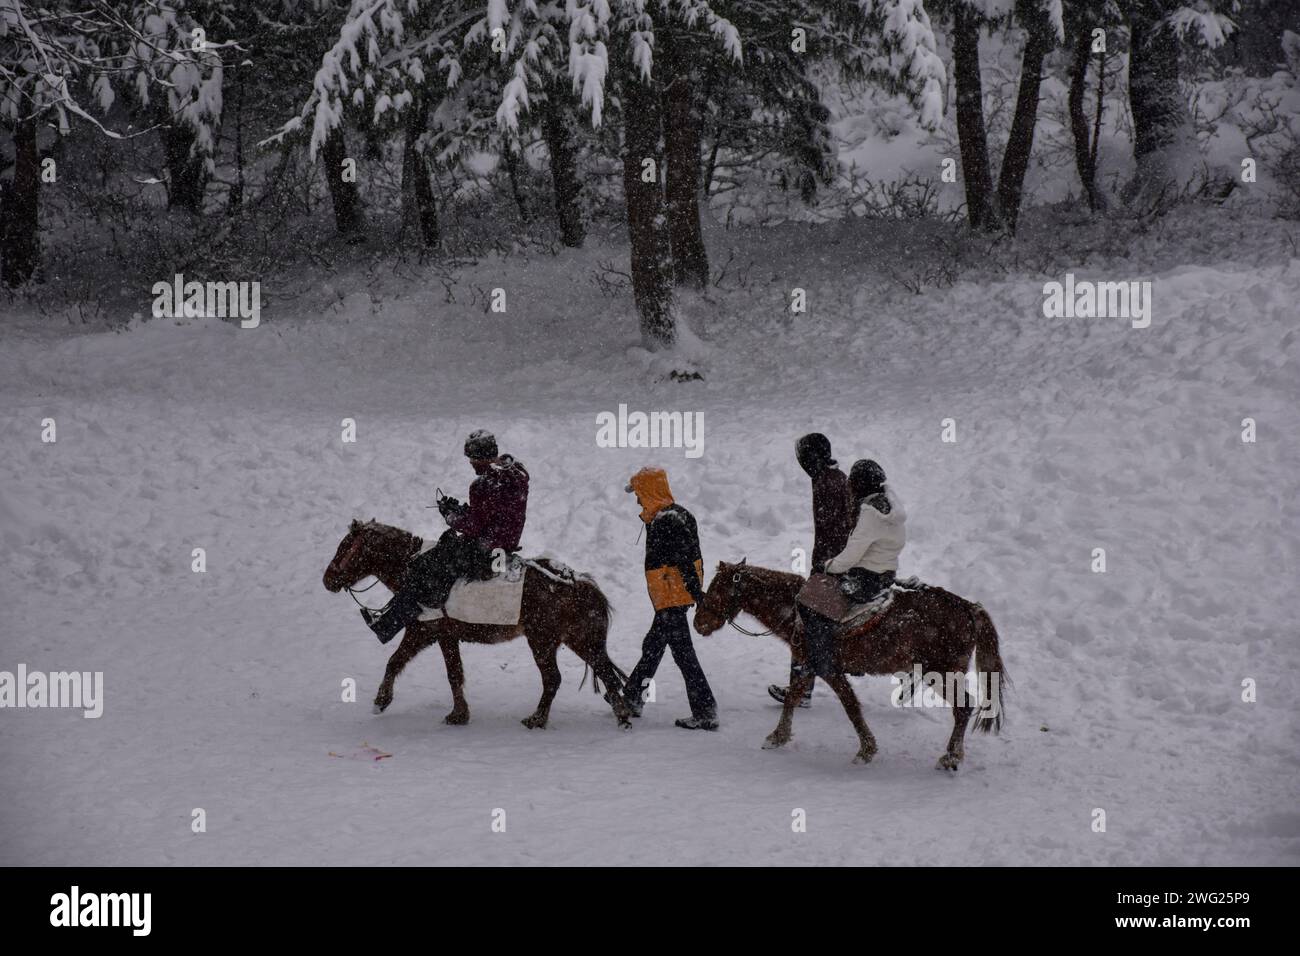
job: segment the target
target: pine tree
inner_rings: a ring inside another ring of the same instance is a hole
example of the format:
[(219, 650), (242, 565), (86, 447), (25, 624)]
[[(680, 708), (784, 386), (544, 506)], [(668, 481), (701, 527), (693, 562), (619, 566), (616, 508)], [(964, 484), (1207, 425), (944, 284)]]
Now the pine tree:
[(1158, 204), (1161, 199), (1187, 190), (1197, 177), (1200, 160), (1190, 109), (1180, 86), (1180, 60), (1183, 44), (1198, 42), (1213, 50), (1221, 46), (1233, 28), (1233, 23), (1219, 8), (1222, 4), (1206, 0), (1187, 5), (1173, 0), (1124, 0), (1122, 6), (1130, 30), (1129, 99), (1133, 120), (1136, 176), (1125, 188), (1124, 199), (1137, 204)]
[[(672, 346), (676, 336), (672, 247), (667, 199), (664, 190), (664, 83), (669, 81), (670, 59), (656, 64), (657, 31), (685, 28), (701, 31), (735, 60), (741, 57), (739, 38), (734, 26), (703, 0), (569, 0), (564, 10), (568, 29), (568, 75), (584, 109), (589, 110), (592, 124), (599, 127), (604, 115), (606, 85), (611, 77), (619, 94), (623, 132), (622, 165), (634, 295), (644, 344), (652, 350)], [(508, 116), (516, 115), (539, 80), (528, 67), (536, 53), (525, 46), (511, 83), (505, 89), (502, 106)], [(489, 0), (489, 20), (517, 22), (506, 0)], [(679, 212), (690, 211), (683, 200)], [(536, 6), (525, 0), (523, 7)]]
[(494, 63), (501, 100), (495, 115), (505, 140), (500, 149), (508, 161), (514, 162), (520, 133), (530, 124), (538, 126), (547, 150), (557, 219), (563, 245), (581, 247), (585, 237), (581, 208), (581, 184), (578, 173), (578, 141), (575, 116), (578, 101), (569, 78), (569, 54), (566, 41), (567, 15), (562, 0), (509, 5), (490, 2), (482, 19), (471, 29), (467, 42), (485, 44)]
[(1044, 61), (1059, 39), (1064, 39), (1063, 11), (1060, 0), (1017, 0), (1014, 10), (1016, 20), (1026, 31), (1026, 40), (1022, 55), (1021, 73), (1015, 109), (999, 175), (997, 200), (1000, 211), (1007, 226), (1014, 232), (1019, 217), (1024, 181), (1032, 151), (1039, 102)]
[(427, 135), (428, 111), (445, 100), (457, 88), (462, 75), (462, 49), (467, 32), (479, 15), (479, 6), (472, 1), (443, 3), (436, 0), (353, 0), (334, 41), (322, 57), (313, 81), (313, 91), (299, 111), (268, 143), (305, 135), (310, 158), (320, 155), (340, 234), (354, 242), (363, 235), (365, 226), (355, 168), (357, 157), (349, 155), (344, 124), (350, 112), (361, 116), (364, 127), (375, 137), (402, 136), (404, 144), (404, 194), (414, 206), (406, 211), (407, 222), (418, 223), (421, 240), (426, 244), (437, 241), (436, 212), (427, 178), (426, 153), (435, 150)]
[(129, 21), (115, 6), (97, 5), (89, 10), (65, 0), (55, 0), (42, 4), (29, 4), (21, 0), (0, 0), (0, 126), (11, 135), (15, 154), (12, 176), (0, 184), (0, 265), (6, 285), (18, 286), (32, 278), (39, 264), (39, 199), (42, 159), (39, 153), (39, 134), (46, 129), (64, 136), (74, 120), (81, 120), (107, 138), (121, 138), (89, 112), (91, 102), (105, 114), (118, 97), (114, 87), (123, 83), (129, 71), (106, 53), (133, 31)]
[(195, 18), (182, 0), (136, 0), (130, 7), (126, 33), (116, 34), (112, 47), (131, 76), (128, 93), (144, 112), (148, 122), (157, 128), (163, 150), (169, 206), (197, 214), (203, 213), (205, 189), (214, 167), (214, 155), (223, 108), (224, 65), (221, 54), (222, 44), (207, 37), (207, 28), (219, 20), (219, 8), (194, 1), (189, 5), (209, 18), (206, 25)]
[[(1105, 194), (1099, 189), (1096, 182), (1100, 136), (1105, 100), (1108, 62), (1111, 58), (1108, 37), (1113, 36), (1121, 25), (1121, 16), (1117, 5), (1111, 0), (1099, 4), (1083, 0), (1074, 0), (1065, 7), (1066, 44), (1071, 48), (1067, 108), (1074, 147), (1076, 168), (1091, 210), (1095, 212), (1108, 206)], [(1097, 93), (1091, 121), (1085, 109), (1089, 69), (1095, 61)]]

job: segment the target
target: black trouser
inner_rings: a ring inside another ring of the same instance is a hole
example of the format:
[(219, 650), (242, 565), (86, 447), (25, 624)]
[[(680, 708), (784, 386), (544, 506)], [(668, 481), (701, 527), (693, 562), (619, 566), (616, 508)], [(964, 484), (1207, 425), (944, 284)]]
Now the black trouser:
[[(789, 693), (799, 675), (799, 667), (792, 653), (790, 670), (789, 683), (787, 687), (787, 693)], [(811, 695), (815, 681), (815, 676), (812, 684), (810, 684), (806, 693)]]
[[(835, 664), (835, 636), (838, 622), (822, 615), (801, 604), (798, 608), (803, 624), (803, 632), (806, 666), (817, 676), (829, 679), (840, 673)], [(893, 584), (894, 572), (875, 573), (862, 569), (854, 569), (851, 576), (852, 588), (851, 599), (856, 603), (865, 603)]]
[(804, 662), (803, 669), (828, 680), (836, 675), (834, 668), (834, 634), (837, 622), (818, 613), (803, 605), (799, 605), (798, 609), (803, 625)]
[(463, 537), (448, 529), (434, 547), (412, 559), (408, 564), (396, 593), (372, 628), (382, 642), (386, 643), (400, 631), (419, 617), (425, 608), (438, 608), (444, 605), (455, 582), (462, 577), (484, 577), (491, 568), (491, 556), (477, 540)]
[(644, 683), (655, 675), (666, 649), (671, 651), (674, 660), (682, 673), (692, 716), (699, 718), (716, 718), (716, 701), (694, 650), (687, 621), (686, 606), (656, 611), (651, 627), (644, 639), (641, 657), (625, 685), (625, 692), (628, 698), (639, 703)]

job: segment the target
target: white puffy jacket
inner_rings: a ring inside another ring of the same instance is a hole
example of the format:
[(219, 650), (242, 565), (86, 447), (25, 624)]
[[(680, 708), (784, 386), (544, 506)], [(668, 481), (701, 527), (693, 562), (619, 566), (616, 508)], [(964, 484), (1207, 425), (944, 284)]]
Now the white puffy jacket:
[[(899, 555), (905, 545), (905, 511), (894, 492), (886, 485), (884, 491), (863, 500), (855, 527), (842, 551), (827, 562), (825, 570), (833, 574), (843, 574), (856, 566), (875, 573), (897, 571)], [(890, 505), (888, 514), (883, 514), (871, 502), (882, 494)]]

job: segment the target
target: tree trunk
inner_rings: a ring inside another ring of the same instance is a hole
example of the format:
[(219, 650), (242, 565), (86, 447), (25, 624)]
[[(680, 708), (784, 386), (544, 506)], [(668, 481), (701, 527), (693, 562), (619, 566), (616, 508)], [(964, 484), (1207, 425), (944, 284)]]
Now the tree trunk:
[(530, 223), (532, 218), (529, 212), (527, 202), (522, 190), (519, 177), (522, 151), (518, 142), (508, 135), (503, 137), (502, 148), (502, 160), (506, 168), (510, 189), (522, 222), (526, 225)]
[(1022, 67), (1016, 105), (1000, 172), (998, 188), (998, 201), (1001, 212), (1011, 230), (1015, 229), (1022, 199), (1024, 181), (1032, 151), (1040, 93), (1043, 62), (1054, 44), (1051, 25), (1037, 4), (1025, 3), (1021, 5), (1024, 15), (1021, 21), (1028, 32), (1022, 58)]
[[(203, 156), (194, 150), (196, 138), (194, 132), (174, 116), (165, 116), (160, 131), (168, 177), (168, 207), (182, 209), (195, 214), (202, 214), (207, 178), (207, 168)], [(166, 103), (160, 97), (158, 103)]]
[(234, 145), (236, 172), (236, 180), (230, 189), (227, 208), (229, 215), (236, 215), (243, 204), (245, 185), (245, 165), (242, 130), (243, 88), (243, 71), (241, 67), (236, 74), (235, 81), (236, 93), (234, 111), (235, 141)]
[(350, 239), (360, 239), (364, 233), (364, 221), (359, 193), (356, 182), (343, 179), (343, 163), (347, 156), (346, 144), (342, 127), (335, 127), (320, 147), (321, 159), (336, 219), (336, 226), (339, 234)]
[(957, 3), (954, 12), (953, 46), (957, 123), (969, 222), (972, 229), (991, 232), (1001, 227), (991, 175), (982, 103), (982, 87), (978, 46), (981, 27), (979, 16), (964, 3)]
[(709, 275), (707, 252), (703, 239), (699, 205), (700, 180), (701, 118), (694, 99), (694, 85), (689, 62), (682, 40), (665, 29), (656, 33), (663, 81), (663, 124), (667, 165), (665, 191), (674, 282), (678, 285), (702, 289), (707, 286)]
[[(662, 169), (660, 96), (653, 81), (630, 74), (622, 84), (624, 125), (623, 180), (630, 246), (630, 265), (634, 294), (644, 345), (652, 351), (671, 346), (675, 340), (671, 247), (667, 226), (666, 206), (659, 178)], [(654, 179), (644, 183), (642, 176), (646, 159), (653, 161)]]
[(294, 147), (283, 141), (279, 146), (280, 156), (274, 171), (266, 182), (261, 195), (277, 207), (287, 206), (294, 197), (293, 184), (289, 173), (295, 168), (294, 155)]
[[(1091, 143), (1085, 106), (1088, 65), (1091, 54), (1092, 39), (1090, 23), (1080, 24), (1070, 72), (1070, 84), (1067, 102), (1077, 171), (1088, 199), (1090, 210), (1094, 213), (1103, 206), (1096, 185), (1095, 144)], [(1104, 95), (1104, 59), (1099, 64), (1098, 89), (1097, 93), (1099, 104)]]
[(580, 204), (581, 188), (577, 172), (573, 106), (562, 81), (557, 80), (548, 84), (547, 99), (542, 111), (542, 134), (548, 150), (556, 211), (563, 245), (573, 248), (580, 248), (585, 240), (585, 231)]
[(29, 280), (35, 272), (39, 261), (38, 205), (40, 176), (40, 164), (37, 146), (37, 122), (34, 117), (18, 120), (13, 133), (15, 160), (12, 180), (0, 183), (0, 265), (6, 285), (16, 287)]
[(1179, 85), (1179, 42), (1175, 33), (1164, 26), (1163, 20), (1172, 5), (1166, 0), (1135, 0), (1126, 6), (1130, 30), (1129, 94), (1134, 130), (1134, 157), (1137, 168), (1136, 175), (1125, 191), (1126, 200), (1155, 199), (1172, 191), (1177, 192), (1190, 183), (1195, 175), (1199, 158), (1190, 111)]
[(404, 233), (409, 235), (418, 233), (423, 248), (436, 248), (441, 240), (436, 206), (429, 175), (428, 165), (419, 146), (419, 140), (427, 128), (427, 99), (421, 94), (417, 94), (406, 118), (402, 173), (402, 220)]

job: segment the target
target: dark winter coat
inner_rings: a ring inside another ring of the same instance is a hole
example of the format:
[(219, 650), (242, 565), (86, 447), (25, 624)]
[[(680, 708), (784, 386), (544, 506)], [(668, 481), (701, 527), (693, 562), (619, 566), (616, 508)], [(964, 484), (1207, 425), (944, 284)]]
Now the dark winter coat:
[(674, 501), (663, 469), (645, 468), (632, 477), (628, 487), (635, 490), (643, 507), (642, 519), (646, 524), (645, 574), (650, 597), (656, 611), (695, 604), (701, 598), (703, 567), (696, 520), (688, 511)]
[(645, 572), (652, 603), (656, 610), (674, 607), (683, 607), (697, 603), (702, 595), (701, 581), (703, 568), (696, 521), (689, 511), (677, 504), (671, 504), (660, 510), (647, 526), (646, 539)]
[(844, 472), (837, 467), (830, 466), (823, 469), (812, 482), (812, 492), (814, 527), (814, 542), (812, 556), (812, 572), (823, 571), (825, 563), (843, 550), (855, 523), (848, 480)]
[(518, 551), (526, 517), (529, 477), (523, 465), (508, 455), (503, 455), (493, 461), (470, 485), (468, 506), (462, 511), (448, 516), (448, 525), (460, 534), (478, 541), (488, 550), (501, 549), (507, 552)]

